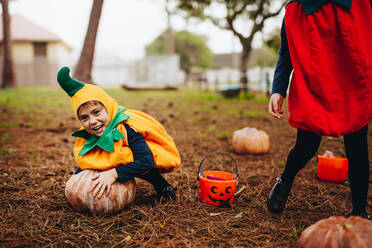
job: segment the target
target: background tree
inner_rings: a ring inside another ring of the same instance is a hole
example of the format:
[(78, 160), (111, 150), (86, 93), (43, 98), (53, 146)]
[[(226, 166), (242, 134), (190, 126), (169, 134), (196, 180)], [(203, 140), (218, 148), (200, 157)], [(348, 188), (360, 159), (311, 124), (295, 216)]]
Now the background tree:
[(8, 4), (8, 0), (1, 0), (2, 10), (3, 33), (3, 45), (4, 53), (3, 60), (2, 83), (1, 87), (4, 88), (16, 88), (17, 86), (16, 76), (15, 72), (13, 59), (12, 52), (12, 47), (11, 28), (10, 21), (11, 23), (11, 18), (9, 14)]
[(274, 67), (278, 58), (277, 51), (274, 51), (274, 49), (269, 47), (265, 44), (264, 45), (259, 48), (260, 49), (255, 49), (255, 55), (254, 59), (253, 64), (259, 67), (260, 69), (259, 83), (265, 82), (266, 84), (266, 95), (268, 99), (271, 95), (270, 93), (271, 83), (270, 74), (267, 70), (265, 73), (265, 67)]
[[(175, 53), (180, 56), (180, 64), (181, 68), (187, 73), (193, 68), (207, 68), (211, 66), (213, 62), (213, 53), (206, 44), (207, 39), (205, 36), (201, 35), (194, 34), (187, 31), (180, 31), (174, 33), (175, 46)], [(146, 50), (146, 55), (159, 54), (167, 54), (167, 30), (164, 32), (145, 48)]]
[(274, 67), (276, 63), (278, 57), (277, 55), (277, 51), (276, 51), (272, 48), (271, 48), (266, 45), (264, 45), (257, 49), (255, 49), (255, 54), (253, 64), (262, 68), (265, 67)]
[(171, 3), (173, 3), (169, 0), (166, 0), (165, 7), (165, 11), (167, 15), (167, 53), (170, 54), (174, 54), (175, 52), (175, 44), (174, 40), (173, 31), (171, 25), (171, 16), (176, 13), (174, 12), (176, 11), (172, 10)]
[(278, 53), (280, 47), (281, 41), (280, 32), (280, 28), (276, 28), (278, 29), (275, 29), (266, 36), (268, 37), (264, 39), (264, 44), (268, 47), (270, 48), (277, 53)]
[[(263, 30), (265, 21), (270, 18), (278, 15), (286, 4), (286, 0), (179, 0), (178, 9), (185, 11), (190, 15), (199, 18), (203, 20), (208, 19), (217, 26), (224, 29), (229, 30), (238, 38), (242, 46), (242, 49), (240, 61), (240, 69), (241, 75), (240, 79), (243, 91), (247, 93), (248, 87), (247, 64), (252, 48), (252, 42), (255, 34)], [(219, 17), (211, 15), (212, 11), (209, 11), (208, 7), (223, 7), (225, 10), (225, 14)], [(247, 28), (240, 31), (237, 27), (236, 23), (242, 20), (247, 23)]]
[(83, 47), (77, 64), (74, 71), (74, 77), (77, 79), (86, 83), (93, 83), (91, 73), (93, 65), (95, 46), (97, 33), (103, 5), (104, 0), (94, 0), (92, 6), (89, 22), (85, 38)]

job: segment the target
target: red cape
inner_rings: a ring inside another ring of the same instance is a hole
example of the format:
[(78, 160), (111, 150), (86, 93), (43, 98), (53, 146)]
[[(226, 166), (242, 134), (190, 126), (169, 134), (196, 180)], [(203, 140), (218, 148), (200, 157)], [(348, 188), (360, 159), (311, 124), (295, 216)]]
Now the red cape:
[(327, 3), (322, 8), (310, 15), (306, 14), (299, 2), (292, 2), (286, 6), (285, 25), (291, 59), (294, 71), (293, 72), (288, 100), (289, 114), (289, 122), (293, 127), (314, 132), (320, 135), (338, 136), (360, 130), (364, 126), (372, 121), (372, 34), (371, 30), (372, 16), (372, 8), (369, 0), (353, 1), (350, 11), (333, 3)]

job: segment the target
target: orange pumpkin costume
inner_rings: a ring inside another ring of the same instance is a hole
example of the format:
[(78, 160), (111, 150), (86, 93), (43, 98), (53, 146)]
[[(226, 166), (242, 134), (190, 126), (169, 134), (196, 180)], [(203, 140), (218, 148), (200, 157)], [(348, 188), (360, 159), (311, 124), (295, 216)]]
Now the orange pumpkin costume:
[[(169, 172), (174, 170), (180, 166), (181, 162), (180, 156), (174, 142), (160, 123), (150, 116), (142, 112), (121, 107), (122, 111), (128, 118), (114, 127), (112, 131), (120, 131), (119, 135), (127, 136), (126, 130), (123, 123), (125, 123), (144, 137), (154, 158), (155, 166), (161, 172)], [(133, 155), (126, 138), (116, 139), (110, 141), (113, 142), (113, 150), (97, 145), (88, 150), (83, 155), (79, 154), (83, 149), (88, 141), (83, 136), (77, 137), (74, 147), (74, 153), (76, 162), (81, 169), (89, 169), (108, 170), (120, 165), (124, 165), (133, 162)], [(65, 90), (71, 97), (71, 102), (74, 113), (77, 115), (77, 111), (80, 105), (86, 102), (94, 100), (101, 102), (105, 107), (111, 122), (119, 114), (119, 106), (115, 100), (107, 94), (104, 90), (97, 86), (89, 84), (83, 84), (69, 88), (68, 83), (62, 82), (77, 81), (69, 77), (69, 68), (65, 67), (58, 72), (58, 81)], [(97, 144), (100, 140), (105, 138), (104, 134), (98, 140)], [(110, 131), (112, 130), (106, 130), (105, 133)], [(79, 131), (84, 131), (83, 128)]]

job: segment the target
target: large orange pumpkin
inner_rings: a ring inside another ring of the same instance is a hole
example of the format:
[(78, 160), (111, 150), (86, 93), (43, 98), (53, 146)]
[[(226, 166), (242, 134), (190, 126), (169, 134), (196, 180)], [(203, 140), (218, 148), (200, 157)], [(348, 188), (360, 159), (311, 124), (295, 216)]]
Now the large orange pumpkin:
[(367, 248), (372, 247), (372, 221), (356, 216), (352, 216), (347, 219), (341, 216), (331, 216), (333, 217), (321, 220), (306, 228), (302, 233), (298, 241), (298, 248), (317, 248), (321, 247), (332, 248)]
[(109, 195), (104, 194), (101, 198), (94, 197), (91, 191), (93, 186), (92, 179), (99, 171), (86, 169), (79, 173), (71, 176), (71, 178), (67, 181), (65, 189), (65, 195), (68, 200), (72, 206), (81, 211), (86, 211), (88, 210), (93, 213), (113, 213), (117, 212), (121, 210), (127, 205), (133, 202), (135, 195), (136, 189), (134, 180), (129, 180), (123, 183), (116, 182), (113, 184)]
[(253, 128), (245, 127), (245, 128), (235, 131), (233, 135), (232, 142), (232, 146), (234, 151), (239, 154), (261, 154), (265, 153), (269, 151), (270, 143), (268, 134), (264, 131)]

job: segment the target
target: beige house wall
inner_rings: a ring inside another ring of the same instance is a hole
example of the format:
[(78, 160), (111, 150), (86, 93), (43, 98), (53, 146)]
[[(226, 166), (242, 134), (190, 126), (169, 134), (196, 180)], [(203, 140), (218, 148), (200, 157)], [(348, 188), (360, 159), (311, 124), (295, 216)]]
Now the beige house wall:
[[(12, 49), (14, 58), (28, 59), (31, 59), (35, 57), (34, 53), (34, 49), (33, 42), (28, 42), (24, 41), (26, 42), (13, 42)], [(57, 59), (59, 58), (64, 59), (70, 56), (70, 48), (63, 43), (59, 42), (49, 42), (51, 43), (47, 43), (47, 58), (53, 59)]]
[(70, 48), (66, 45), (60, 42), (52, 42), (47, 45), (47, 56), (50, 60), (51, 59), (59, 61), (62, 60), (62, 61), (69, 57), (70, 57)]
[(13, 56), (16, 58), (20, 57), (18, 58), (28, 59), (28, 60), (33, 58), (33, 44), (30, 42), (13, 42), (12, 48)]
[[(63, 66), (70, 64), (70, 48), (61, 42), (49, 42), (46, 47), (47, 51), (47, 57), (34, 57), (34, 49), (33, 42), (18, 42), (13, 42), (12, 49), (18, 86), (45, 85), (57, 85), (56, 76), (58, 69)], [(0, 55), (0, 75), (2, 72), (2, 67), (3, 59)], [(2, 79), (0, 76), (0, 83), (1, 84)]]

